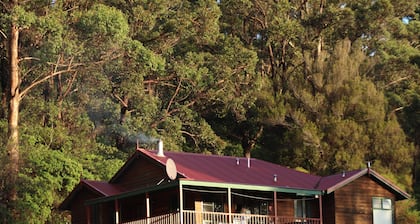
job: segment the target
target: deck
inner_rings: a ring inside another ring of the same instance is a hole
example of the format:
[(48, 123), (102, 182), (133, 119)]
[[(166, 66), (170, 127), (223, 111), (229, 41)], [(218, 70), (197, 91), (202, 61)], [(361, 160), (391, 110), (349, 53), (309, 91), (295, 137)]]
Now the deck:
[(199, 212), (187, 210), (182, 212), (183, 213), (182, 217), (179, 212), (167, 214), (159, 216), (142, 219), (128, 222), (124, 222), (124, 224), (321, 224), (320, 219), (318, 218), (289, 217), (279, 216), (258, 215), (252, 214), (225, 213), (215, 212)]

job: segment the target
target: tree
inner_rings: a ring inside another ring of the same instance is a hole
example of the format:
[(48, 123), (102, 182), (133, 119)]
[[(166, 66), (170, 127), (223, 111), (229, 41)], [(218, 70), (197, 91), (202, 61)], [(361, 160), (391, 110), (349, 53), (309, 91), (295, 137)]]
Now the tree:
[[(4, 40), (2, 45), (4, 54), (2, 60), (9, 65), (2, 72), (7, 73), (7, 78), (3, 77), (2, 81), (3, 95), (6, 96), (3, 100), (7, 100), (7, 111), (8, 116), (7, 120), (8, 126), (8, 130), (6, 146), (7, 158), (5, 162), (5, 184), (1, 203), (6, 205), (11, 219), (16, 221), (18, 217), (16, 203), (18, 196), (18, 179), (22, 162), (19, 147), (19, 122), (20, 106), (23, 99), (29, 92), (42, 83), (52, 78), (65, 73), (71, 73), (81, 64), (73, 63), (73, 59), (66, 60), (62, 58), (55, 63), (53, 62), (48, 66), (55, 65), (55, 69), (43, 71), (36, 67), (43, 63), (48, 64), (49, 58), (38, 58), (30, 54), (32, 48), (26, 45), (21, 47), (20, 43), (26, 43), (25, 41), (31, 40), (28, 30), (38, 33), (39, 25), (42, 25), (42, 21), (47, 21), (48, 16), (44, 10), (54, 6), (48, 4), (42, 3), (40, 9), (39, 2), (20, 2), (16, 0), (1, 4), (1, 10), (4, 14), (1, 19), (3, 23), (1, 30), (8, 30), (8, 32), (2, 32)], [(39, 69), (34, 72), (35, 68)], [(4, 220), (6, 223), (6, 216)]]
[[(134, 1), (130, 2), (108, 1), (109, 4), (116, 7), (127, 15), (131, 31), (124, 47), (118, 47), (122, 53), (114, 62), (106, 66), (100, 76), (104, 77), (103, 92), (104, 96), (112, 96), (110, 102), (118, 103), (120, 114), (103, 122), (105, 130), (113, 129), (120, 149), (125, 151), (139, 139), (139, 133), (164, 138), (166, 145), (173, 150), (209, 151), (213, 153), (221, 153), (225, 143), (212, 129), (208, 122), (208, 114), (217, 113), (221, 116), (229, 110), (240, 116), (252, 102), (253, 88), (248, 87), (258, 85), (258, 78), (254, 73), (256, 56), (252, 51), (245, 49), (237, 39), (221, 35), (219, 31), (219, 22), (220, 12), (216, 2), (212, 1), (181, 2), (177, 1)], [(104, 131), (103, 136), (110, 136)]]
[[(1, 178), (0, 211), (3, 222), (10, 213), (17, 223), (63, 222), (64, 218), (53, 209), (78, 178), (107, 179), (138, 142), (146, 147), (152, 147), (150, 139), (163, 137), (167, 149), (219, 154), (254, 156), (293, 167), (300, 167), (317, 174), (328, 174), (364, 166), (367, 160), (373, 161), (373, 167), (410, 190), (413, 143), (418, 152), (419, 65), (418, 36), (418, 11), (415, 0), (402, 1), (386, 0), (371, 1), (297, 0), (284, 1), (240, 0), (223, 1), (205, 0), (189, 1), (173, 0), (39, 1), (25, 1), (11, 0), (0, 4), (0, 78), (2, 98), (0, 134), (8, 148), (0, 151), (1, 161), (8, 165), (3, 175), (10, 174), (7, 179)], [(415, 213), (410, 213), (408, 204), (401, 219), (414, 220)], [(41, 194), (37, 184), (41, 185), (47, 193)]]

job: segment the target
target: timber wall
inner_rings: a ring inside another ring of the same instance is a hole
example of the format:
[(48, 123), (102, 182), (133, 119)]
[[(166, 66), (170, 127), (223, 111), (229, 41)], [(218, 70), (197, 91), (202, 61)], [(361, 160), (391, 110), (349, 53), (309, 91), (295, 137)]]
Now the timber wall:
[(84, 204), (85, 200), (93, 199), (98, 197), (101, 195), (94, 194), (94, 193), (83, 188), (80, 193), (78, 193), (70, 207), (71, 213), (71, 217), (72, 224), (82, 224), (87, 223), (88, 216), (87, 212), (87, 208)]
[(145, 158), (141, 156), (138, 156), (135, 161), (134, 161), (128, 166), (124, 172), (114, 183), (116, 183), (123, 187), (124, 189), (129, 190), (139, 189), (140, 188), (150, 186), (155, 186), (161, 181), (165, 178), (167, 178), (165, 167), (162, 165), (161, 167), (155, 163), (154, 163), (149, 159)]
[[(392, 199), (393, 205), (393, 212), (395, 215), (395, 196), (389, 191), (367, 176), (363, 176), (334, 192), (334, 200), (330, 199), (326, 199), (326, 203), (332, 203), (326, 205), (324, 213), (325, 214), (329, 211), (335, 211), (334, 223), (332, 218), (327, 215), (324, 218), (324, 224), (336, 223), (345, 224), (373, 224), (373, 220), (372, 197), (383, 197)], [(332, 208), (329, 206), (335, 206)]]

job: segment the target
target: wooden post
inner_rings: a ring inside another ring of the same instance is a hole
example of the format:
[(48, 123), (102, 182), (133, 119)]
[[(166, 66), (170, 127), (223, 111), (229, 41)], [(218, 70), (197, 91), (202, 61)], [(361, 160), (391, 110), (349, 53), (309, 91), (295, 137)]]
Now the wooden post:
[(232, 206), (231, 193), (231, 189), (232, 188), (228, 187), (228, 207), (229, 219), (229, 223), (232, 223)]
[(322, 205), (323, 207), (322, 202), (322, 196), (320, 193), (319, 198), (319, 205), (320, 219), (320, 224), (323, 224), (323, 212)]
[(150, 200), (149, 193), (146, 193), (146, 213), (147, 223), (149, 224), (150, 222), (150, 214), (151, 216), (150, 207)]
[(274, 214), (275, 218), (274, 223), (277, 223), (277, 214), (278, 216), (277, 212), (277, 208), (278, 210), (277, 205), (277, 193), (278, 192), (274, 191), (274, 197), (273, 197), (274, 199), (273, 204), (274, 210)]
[(87, 218), (86, 223), (89, 224), (91, 223), (91, 207), (92, 206), (88, 205), (86, 207), (86, 220)]
[(119, 204), (117, 199), (116, 198), (114, 202), (115, 212), (115, 223), (118, 224), (119, 224), (120, 220), (119, 222)]
[(183, 187), (181, 183), (179, 183), (179, 201), (180, 199), (179, 203), (180, 209), (179, 207), (180, 215), (180, 224), (183, 224)]
[(196, 201), (194, 202), (195, 206), (195, 215), (196, 223), (203, 223), (203, 201)]

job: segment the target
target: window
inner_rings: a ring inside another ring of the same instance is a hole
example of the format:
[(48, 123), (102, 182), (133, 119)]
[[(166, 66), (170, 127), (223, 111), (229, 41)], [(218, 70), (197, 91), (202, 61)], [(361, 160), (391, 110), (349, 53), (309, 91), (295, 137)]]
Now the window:
[(297, 199), (294, 201), (294, 205), (295, 211), (294, 213), (295, 217), (304, 218), (308, 218), (313, 217), (312, 210), (312, 201), (311, 199), (303, 198), (301, 199)]
[(218, 202), (203, 202), (203, 212), (223, 212), (223, 204)]
[(373, 218), (373, 223), (376, 224), (392, 224), (393, 222), (393, 205), (392, 200), (388, 198), (387, 198), (376, 197), (372, 198)]
[(215, 207), (213, 202), (203, 202), (203, 211), (206, 212), (214, 212), (214, 207)]
[(302, 217), (302, 218), (306, 217), (305, 206), (305, 201), (303, 200), (295, 200), (294, 203), (294, 216), (297, 217)]

